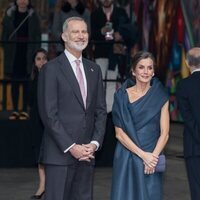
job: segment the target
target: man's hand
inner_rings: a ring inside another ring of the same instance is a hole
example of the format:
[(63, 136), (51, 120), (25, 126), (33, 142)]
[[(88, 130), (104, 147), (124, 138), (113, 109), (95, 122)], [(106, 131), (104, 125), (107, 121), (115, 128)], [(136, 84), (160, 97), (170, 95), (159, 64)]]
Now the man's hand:
[(88, 143), (90, 144), (82, 144), (82, 146), (86, 147), (86, 148), (89, 152), (93, 154), (96, 150), (97, 146), (93, 143)]
[(90, 160), (95, 158), (94, 155), (94, 153), (97, 147), (95, 144), (91, 143), (87, 144), (82, 144), (82, 146), (83, 146), (88, 150), (86, 151), (90, 154), (89, 155), (81, 157), (79, 160), (80, 161), (90, 161)]
[(72, 148), (69, 149), (71, 150), (69, 150), (72, 155), (73, 156), (77, 159), (80, 159), (82, 157), (87, 157), (91, 154), (90, 153), (87, 149), (87, 148), (82, 145), (75, 144)]

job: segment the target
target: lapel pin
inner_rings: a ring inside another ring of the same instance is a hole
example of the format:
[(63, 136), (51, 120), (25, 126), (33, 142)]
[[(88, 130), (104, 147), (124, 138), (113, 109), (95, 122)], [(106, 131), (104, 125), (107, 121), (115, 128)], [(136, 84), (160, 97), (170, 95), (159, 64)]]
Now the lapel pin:
[(92, 73), (94, 71), (92, 67), (91, 69)]

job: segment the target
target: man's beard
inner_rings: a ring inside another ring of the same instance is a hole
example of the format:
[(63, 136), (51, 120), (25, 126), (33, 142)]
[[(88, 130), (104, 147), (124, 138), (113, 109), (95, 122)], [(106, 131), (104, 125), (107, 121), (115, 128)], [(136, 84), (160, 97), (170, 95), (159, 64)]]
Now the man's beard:
[(83, 41), (78, 42), (68, 41), (68, 45), (69, 47), (78, 51), (82, 51), (87, 47), (88, 41), (81, 42)]

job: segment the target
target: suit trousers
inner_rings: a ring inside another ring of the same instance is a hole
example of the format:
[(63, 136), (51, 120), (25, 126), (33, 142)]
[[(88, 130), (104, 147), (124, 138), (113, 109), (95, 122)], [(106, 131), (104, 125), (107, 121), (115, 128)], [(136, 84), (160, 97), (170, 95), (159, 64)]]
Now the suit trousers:
[(191, 196), (191, 200), (199, 200), (200, 198), (200, 169), (200, 156), (191, 156), (193, 157), (186, 158), (186, 166), (187, 172), (189, 183)]
[(92, 200), (93, 198), (93, 184), (94, 170), (94, 166), (89, 163), (82, 161), (80, 161), (75, 164), (66, 166), (56, 165), (45, 165), (46, 182), (45, 185), (45, 200)]

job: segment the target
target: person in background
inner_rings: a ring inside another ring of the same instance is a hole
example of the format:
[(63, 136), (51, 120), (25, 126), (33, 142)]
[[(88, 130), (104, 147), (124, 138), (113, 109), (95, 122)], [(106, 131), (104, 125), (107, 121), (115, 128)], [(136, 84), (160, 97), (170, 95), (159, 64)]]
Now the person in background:
[(155, 171), (159, 156), (162, 152), (168, 140), (169, 134), (169, 116), (168, 105), (169, 107), (168, 95), (160, 81), (154, 77), (155, 65), (155, 60), (151, 53), (143, 51), (140, 51), (135, 54), (132, 61), (131, 74), (132, 78), (127, 79), (119, 90), (115, 94), (113, 107), (112, 111), (113, 121), (115, 128), (116, 137), (118, 141), (116, 148), (114, 157), (111, 199), (114, 200), (120, 200), (124, 199), (129, 200), (135, 199), (140, 200), (163, 200), (163, 183), (162, 179), (163, 173)]
[(176, 94), (177, 96), (177, 100), (179, 109), (184, 121), (183, 143), (184, 145), (184, 155), (189, 183), (191, 196), (191, 200), (200, 200), (200, 169), (199, 171), (200, 163), (200, 47), (194, 47), (187, 52), (186, 59), (186, 63), (191, 73), (189, 77), (183, 79), (178, 82)]
[[(116, 80), (118, 76), (118, 69), (120, 69), (119, 65), (124, 67), (123, 59), (121, 59), (126, 52), (123, 44), (117, 43), (113, 44), (113, 42), (123, 42), (123, 38), (119, 31), (119, 27), (129, 22), (129, 20), (125, 10), (122, 8), (115, 6), (114, 1), (112, 0), (100, 0), (100, 6), (91, 13), (91, 39), (95, 42), (94, 47), (94, 51), (93, 51), (95, 62), (100, 65), (102, 72), (103, 79), (111, 79)], [(111, 112), (112, 108), (114, 91), (116, 91), (116, 82), (106, 82), (105, 87), (106, 85), (106, 95), (107, 113)]]
[(43, 195), (45, 190), (45, 175), (44, 166), (42, 163), (42, 156), (41, 158), (42, 153), (39, 152), (43, 150), (40, 148), (44, 129), (44, 127), (40, 118), (38, 109), (37, 92), (38, 79), (39, 73), (43, 65), (47, 63), (48, 59), (48, 54), (46, 50), (42, 48), (40, 48), (34, 53), (33, 58), (33, 66), (31, 75), (30, 96), (29, 104), (31, 109), (30, 110), (31, 129), (32, 135), (32, 141), (36, 159), (38, 164), (39, 180), (39, 186), (36, 192), (32, 197), (31, 195), (31, 199), (38, 199), (42, 198)]
[(88, 43), (88, 32), (86, 23), (81, 17), (71, 17), (66, 20), (63, 25), (63, 29), (62, 38), (65, 44), (65, 48), (64, 52), (43, 66), (39, 74), (38, 97), (39, 112), (45, 128), (42, 146), (43, 158), (43, 162), (45, 165), (45, 200), (93, 200), (93, 195), (92, 189), (93, 187), (94, 163), (95, 153), (102, 145), (105, 132), (106, 118), (106, 106), (102, 78), (102, 74), (99, 66), (93, 62), (82, 57), (82, 52), (86, 47)]
[[(27, 81), (31, 72), (32, 60), (32, 56), (36, 49), (38, 49), (41, 43), (34, 43), (35, 41), (39, 42), (41, 37), (40, 21), (38, 16), (31, 4), (31, 0), (15, 0), (13, 5), (7, 9), (2, 24), (3, 28), (2, 33), (2, 40), (8, 43), (3, 44), (4, 50), (4, 69), (5, 75), (9, 76), (13, 82), (11, 86), (12, 94), (13, 111), (9, 119), (13, 120), (16, 119), (28, 119), (27, 107), (28, 99), (28, 86)], [(21, 83), (23, 87), (23, 107), (21, 113), (19, 113), (18, 105), (19, 99), (19, 89)]]
[(56, 7), (56, 9), (54, 15), (52, 27), (52, 32), (54, 37), (57, 41), (61, 41), (62, 44), (59, 44), (55, 47), (57, 47), (57, 55), (58, 55), (63, 52), (64, 48), (64, 46), (63, 42), (61, 38), (62, 30), (62, 26), (66, 19), (70, 17), (77, 16), (83, 18), (86, 22), (88, 27), (89, 33), (90, 31), (90, 12), (80, 0), (58, 0)]

